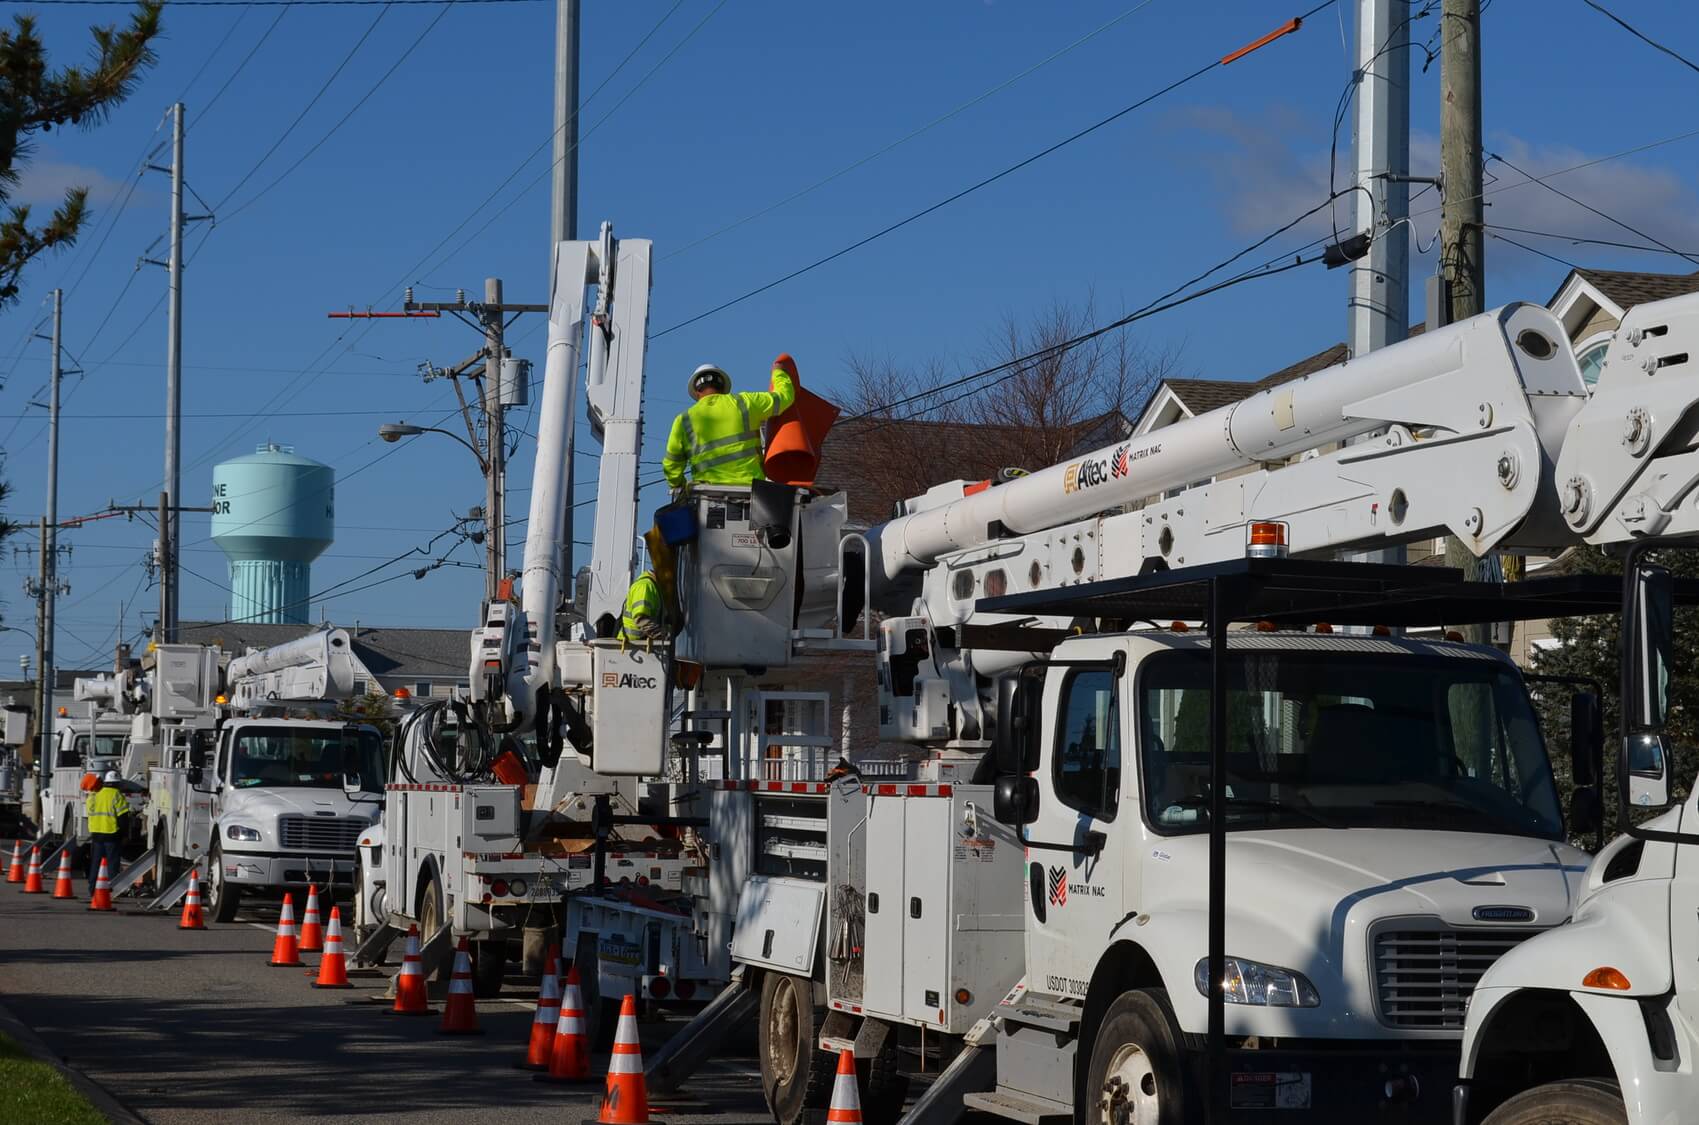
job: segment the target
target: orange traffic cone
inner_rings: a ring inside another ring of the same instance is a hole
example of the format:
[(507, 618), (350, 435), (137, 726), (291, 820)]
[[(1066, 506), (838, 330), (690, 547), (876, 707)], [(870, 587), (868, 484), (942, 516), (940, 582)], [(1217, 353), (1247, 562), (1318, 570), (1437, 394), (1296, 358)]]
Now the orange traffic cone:
[(854, 1051), (846, 1049), (840, 1052), (833, 1090), (826, 1120), (829, 1125), (860, 1125), (863, 1121), (857, 1084)]
[(577, 969), (575, 964), (569, 971), (560, 1001), (559, 1018), (553, 1038), (547, 1074), (542, 1077), (552, 1081), (571, 1082), (587, 1082), (591, 1080), (589, 1044)]
[(333, 906), (330, 912), (328, 929), (324, 937), (323, 950), (317, 979), (313, 984), (313, 988), (332, 989), (346, 989), (352, 987), (347, 976), (340, 921), (339, 907)]
[(391, 1011), (396, 1014), (415, 1015), (431, 1015), (422, 963), (418, 928), (416, 924), (410, 927), (406, 940), (402, 965), (399, 973), (395, 979), (395, 1000)]
[(7, 883), (20, 883), (24, 881), (25, 871), (23, 864), (21, 841), (14, 841), (14, 847), (8, 868), (6, 878)]
[(40, 864), (40, 846), (32, 846), (28, 869), (27, 877), (22, 893), (40, 894), (45, 892)]
[(178, 929), (183, 930), (206, 930), (202, 909), (197, 865), (191, 869), (190, 880)]
[(525, 1061), (520, 1064), (523, 1069), (545, 1071), (549, 1069), (555, 1033), (559, 1018), (561, 1003), (557, 972), (557, 963), (552, 953), (547, 956), (541, 979), (540, 988)]
[(74, 898), (72, 879), (70, 848), (66, 847), (60, 851), (60, 862), (52, 895), (56, 899), (69, 899)]
[(602, 1125), (648, 1125), (649, 1120), (645, 1078), (637, 1027), (635, 1000), (633, 994), (626, 994), (623, 1000), (606, 1078), (606, 1087), (597, 1121)]
[(111, 891), (107, 860), (102, 858), (99, 868), (96, 882), (88, 908), (97, 911), (111, 911), (115, 909)]
[(272, 956), (268, 964), (273, 967), (301, 967), (303, 963), (299, 957), (299, 949), (291, 894), (285, 893), (283, 900), (279, 923)]
[(315, 883), (309, 886), (309, 896), (299, 928), (298, 947), (299, 952), (320, 952), (324, 947), (325, 940), (320, 911), (318, 893)]
[(462, 937), (459, 941), (453, 962), (452, 975), (444, 1007), (442, 1020), (437, 1029), (439, 1034), (482, 1034), (477, 1022), (471, 974), (471, 959), (468, 938)]

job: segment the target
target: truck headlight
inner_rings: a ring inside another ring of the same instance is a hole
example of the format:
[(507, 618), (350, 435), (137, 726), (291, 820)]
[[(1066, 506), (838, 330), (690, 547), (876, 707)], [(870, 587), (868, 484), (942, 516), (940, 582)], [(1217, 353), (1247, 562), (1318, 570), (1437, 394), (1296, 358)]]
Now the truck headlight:
[[(1319, 995), (1311, 982), (1299, 972), (1228, 955), (1225, 959), (1221, 990), (1225, 1002), (1231, 1004), (1288, 1007), (1319, 1007)], [(1194, 982), (1198, 991), (1207, 998), (1209, 994), (1209, 962), (1207, 957), (1198, 961), (1194, 970)]]
[(261, 838), (261, 834), (257, 829), (242, 825), (232, 824), (227, 827), (226, 834), (228, 839), (245, 842), (258, 842)]

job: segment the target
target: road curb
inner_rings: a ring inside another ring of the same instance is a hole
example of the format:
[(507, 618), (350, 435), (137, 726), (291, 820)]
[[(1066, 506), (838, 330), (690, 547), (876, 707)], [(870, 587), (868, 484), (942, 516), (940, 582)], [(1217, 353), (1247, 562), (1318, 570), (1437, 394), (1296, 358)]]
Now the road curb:
[(108, 1090), (86, 1074), (65, 1062), (34, 1030), (11, 1013), (4, 1005), (0, 1002), (0, 1031), (13, 1039), (27, 1054), (53, 1067), (102, 1114), (115, 1125), (148, 1125), (146, 1119), (124, 1105)]

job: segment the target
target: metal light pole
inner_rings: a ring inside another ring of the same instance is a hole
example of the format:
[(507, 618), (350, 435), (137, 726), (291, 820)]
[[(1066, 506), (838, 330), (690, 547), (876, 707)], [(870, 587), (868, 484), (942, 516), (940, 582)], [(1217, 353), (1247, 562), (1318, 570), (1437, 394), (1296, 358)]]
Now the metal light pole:
[(162, 563), (160, 628), (163, 642), (176, 642), (178, 629), (179, 595), (178, 545), (180, 540), (180, 509), (182, 502), (180, 459), (182, 271), (183, 267), (184, 105), (177, 102), (173, 107), (173, 158), (171, 170), (171, 207), (168, 297), (167, 379), (165, 433), (164, 476), (167, 499), (160, 529)]
[[(579, 0), (556, 0), (557, 20), (555, 43), (555, 130), (553, 142), (549, 302), (553, 305), (554, 253), (560, 241), (575, 239), (577, 218), (578, 148), (578, 58), (580, 47)], [(569, 380), (566, 399), (567, 419), (565, 431), (565, 499), (570, 514), (574, 487), (574, 461), (577, 379)], [(576, 587), (572, 525), (569, 517), (562, 547), (562, 578), (569, 591)]]

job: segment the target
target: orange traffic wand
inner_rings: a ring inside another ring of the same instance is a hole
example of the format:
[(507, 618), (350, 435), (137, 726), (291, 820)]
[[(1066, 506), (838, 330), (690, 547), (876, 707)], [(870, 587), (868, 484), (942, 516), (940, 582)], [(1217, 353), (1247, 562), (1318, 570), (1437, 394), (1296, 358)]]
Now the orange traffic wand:
[(319, 952), (324, 948), (325, 939), (321, 918), (318, 894), (316, 884), (310, 884), (308, 897), (304, 913), (300, 923), (297, 946), (300, 953)]
[(72, 878), (70, 849), (67, 845), (60, 853), (60, 862), (52, 895), (56, 899), (70, 899), (75, 897), (72, 882)]
[(291, 894), (285, 892), (272, 956), (268, 964), (273, 967), (300, 967), (304, 964), (299, 957), (298, 941)]
[(607, 1074), (605, 1091), (597, 1121), (598, 1125), (649, 1125), (646, 1085), (637, 1026), (635, 1000), (633, 994), (626, 994), (623, 999)]
[(91, 898), (88, 909), (96, 911), (115, 911), (111, 889), (107, 859), (101, 859), (96, 882)]
[(524, 1062), (519, 1065), (525, 1070), (546, 1071), (549, 1067), (561, 1003), (556, 961), (552, 951), (546, 959), (541, 978), (539, 995), (531, 1028), (527, 1052)]
[(439, 1034), (469, 1035), (483, 1033), (477, 1024), (475, 1003), (471, 975), (471, 959), (468, 938), (462, 937), (459, 941), (454, 958), (451, 978), (440, 1024), (437, 1030)]
[(324, 937), (323, 950), (317, 979), (313, 983), (313, 988), (328, 989), (344, 989), (353, 988), (347, 977), (345, 953), (343, 947), (339, 907), (333, 906), (330, 912), (328, 928)]
[(27, 877), (22, 893), (38, 894), (45, 893), (40, 863), (40, 846), (32, 846), (28, 869)]
[(395, 980), (395, 998), (391, 1013), (409, 1015), (431, 1015), (422, 963), (418, 926), (410, 925), (405, 944), (402, 966)]
[(840, 1052), (831, 1099), (826, 1120), (829, 1125), (862, 1125), (863, 1119), (857, 1084), (854, 1052), (846, 1048)]
[(191, 869), (190, 880), (178, 929), (183, 930), (202, 930), (206, 929), (202, 908), (197, 865)]
[(560, 1001), (559, 1018), (553, 1039), (547, 1074), (539, 1077), (546, 1080), (564, 1082), (591, 1082), (589, 1043), (577, 968), (575, 964), (569, 971)]
[(25, 876), (25, 871), (22, 854), (21, 841), (14, 841), (14, 847), (8, 868), (6, 878), (6, 883), (23, 883)]

